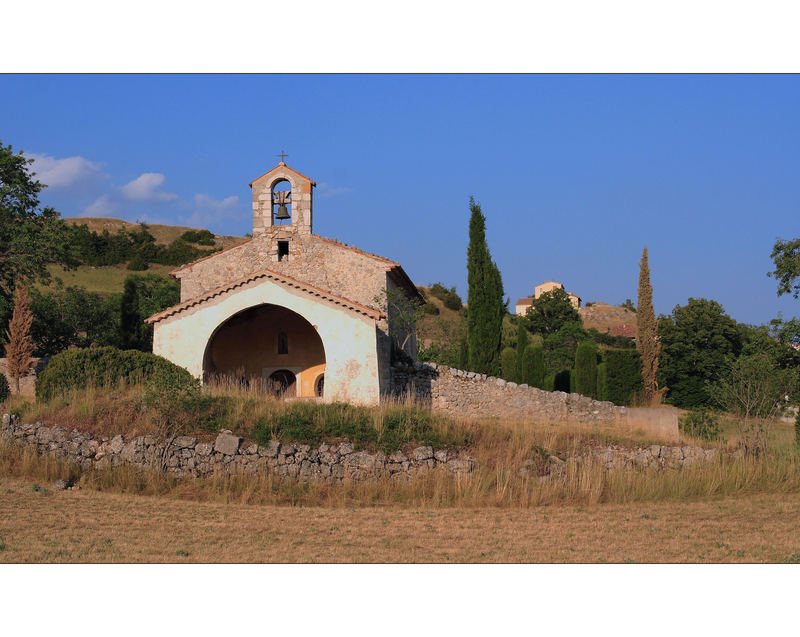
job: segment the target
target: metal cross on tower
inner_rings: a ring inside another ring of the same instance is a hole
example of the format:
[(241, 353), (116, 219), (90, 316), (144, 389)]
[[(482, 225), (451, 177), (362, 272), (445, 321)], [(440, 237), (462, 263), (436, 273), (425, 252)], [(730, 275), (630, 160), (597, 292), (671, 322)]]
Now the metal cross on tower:
[(285, 163), (285, 158), (289, 156), (290, 155), (286, 154), (285, 153), (282, 149), (281, 154), (277, 155), (277, 156), (281, 158), (281, 163)]

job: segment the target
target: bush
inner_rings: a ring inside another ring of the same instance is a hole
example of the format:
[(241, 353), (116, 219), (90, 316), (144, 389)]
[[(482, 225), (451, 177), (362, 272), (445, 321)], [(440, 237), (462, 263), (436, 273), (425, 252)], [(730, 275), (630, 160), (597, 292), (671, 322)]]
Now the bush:
[(516, 353), (513, 348), (507, 347), (501, 353), (501, 374), (502, 378), (508, 381), (514, 381), (516, 377)]
[(597, 393), (597, 349), (593, 342), (584, 342), (579, 344), (576, 352), (575, 365), (575, 392), (588, 397), (596, 397)]
[(525, 350), (524, 373), (524, 378), (523, 382), (527, 383), (530, 387), (544, 388), (544, 363), (543, 348), (539, 346), (528, 346)]
[(457, 311), (462, 309), (463, 304), (462, 299), (456, 292), (455, 286), (448, 289), (440, 283), (434, 283), (430, 288), (430, 293), (435, 297), (442, 301), (442, 302), (446, 308)]
[(543, 390), (551, 392), (555, 390), (555, 374), (551, 374), (544, 377), (543, 382)]
[(0, 402), (3, 402), (9, 398), (10, 394), (10, 390), (8, 382), (6, 376), (0, 372)]
[(707, 441), (718, 440), (721, 438), (721, 430), (718, 418), (714, 413), (706, 409), (694, 409), (679, 419), (679, 426), (682, 431), (687, 434)]
[(425, 314), (436, 315), (440, 314), (440, 310), (436, 305), (428, 301), (426, 301), (422, 306), (422, 310)]
[(55, 355), (37, 379), (36, 388), (36, 400), (45, 402), (56, 396), (74, 389), (81, 389), (89, 385), (99, 386), (114, 385), (123, 380), (130, 384), (138, 384), (153, 379), (166, 386), (182, 387), (196, 382), (187, 370), (153, 354), (134, 350), (121, 350), (111, 347), (102, 347), (82, 350), (69, 350)]
[(136, 254), (130, 261), (127, 266), (127, 269), (133, 271), (143, 271), (148, 269), (148, 264), (142, 254)]
[(619, 405), (629, 405), (635, 393), (642, 390), (641, 361), (638, 350), (616, 349), (609, 349), (604, 352), (606, 367), (606, 380), (605, 399)]
[(179, 237), (184, 241), (190, 243), (195, 243), (206, 246), (211, 246), (215, 244), (214, 236), (208, 229), (204, 229), (200, 230), (187, 230)]
[(256, 422), (251, 432), (252, 437), (262, 445), (266, 445), (272, 438), (315, 445), (327, 440), (346, 439), (357, 448), (379, 448), (390, 453), (410, 443), (440, 447), (448, 445), (464, 445), (469, 441), (463, 432), (445, 433), (439, 425), (443, 423), (442, 417), (432, 414), (429, 410), (403, 407), (391, 407), (381, 414), (376, 423), (373, 410), (344, 403), (321, 404), (308, 402), (296, 402), (286, 405), (282, 411)]

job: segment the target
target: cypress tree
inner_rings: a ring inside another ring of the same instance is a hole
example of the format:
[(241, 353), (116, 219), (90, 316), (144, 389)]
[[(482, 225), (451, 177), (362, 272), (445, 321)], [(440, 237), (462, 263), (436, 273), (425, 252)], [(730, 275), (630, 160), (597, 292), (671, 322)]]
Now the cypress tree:
[(636, 344), (641, 356), (642, 370), (642, 379), (645, 404), (650, 405), (657, 399), (657, 383), (658, 357), (660, 349), (657, 332), (657, 325), (652, 302), (652, 287), (650, 281), (650, 272), (648, 262), (648, 253), (646, 245), (641, 257), (638, 290), (637, 313), (637, 331)]
[(478, 203), (471, 196), (470, 205), (471, 215), (469, 229), (469, 242), (467, 258), (468, 280), (468, 303), (467, 324), (469, 367), (471, 371), (496, 376), (500, 370), (500, 355), (502, 322), (505, 311), (503, 299), (503, 286), (499, 270), (491, 258), (485, 236), (485, 218)]
[(121, 305), (120, 340), (121, 348), (125, 350), (130, 349), (142, 349), (142, 320), (139, 314), (139, 301), (138, 292), (135, 281), (130, 278), (126, 278), (124, 285), (124, 290)]
[(530, 341), (527, 329), (526, 329), (522, 320), (518, 320), (516, 351), (516, 368), (514, 381), (521, 384), (527, 382), (525, 367), (526, 351), (529, 346)]
[(603, 362), (597, 365), (596, 379), (596, 397), (598, 400), (605, 401), (607, 400), (607, 364)]
[(508, 381), (515, 381), (516, 375), (516, 367), (517, 363), (516, 358), (516, 353), (514, 349), (510, 347), (506, 347), (501, 354), (501, 372), (502, 378)]
[(595, 344), (591, 342), (586, 341), (579, 344), (576, 352), (574, 376), (575, 378), (575, 391), (579, 394), (590, 397), (595, 397), (597, 389), (597, 353)]
[(530, 386), (542, 389), (544, 388), (544, 379), (545, 373), (543, 347), (539, 346), (527, 346), (525, 356), (525, 371), (524, 382)]

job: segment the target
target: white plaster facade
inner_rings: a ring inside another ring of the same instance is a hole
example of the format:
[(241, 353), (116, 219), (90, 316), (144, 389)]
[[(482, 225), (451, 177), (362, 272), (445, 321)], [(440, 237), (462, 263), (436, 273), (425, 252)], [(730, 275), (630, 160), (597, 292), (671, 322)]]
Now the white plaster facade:
[(153, 352), (185, 368), (196, 377), (202, 378), (205, 351), (217, 328), (239, 312), (263, 304), (279, 305), (299, 314), (315, 327), (323, 343), (326, 360), (326, 382), (324, 399), (328, 401), (338, 400), (364, 404), (373, 404), (379, 401), (378, 360), (375, 320), (329, 303), (321, 302), (307, 293), (292, 291), (279, 283), (266, 279), (259, 279), (160, 321), (154, 325)]

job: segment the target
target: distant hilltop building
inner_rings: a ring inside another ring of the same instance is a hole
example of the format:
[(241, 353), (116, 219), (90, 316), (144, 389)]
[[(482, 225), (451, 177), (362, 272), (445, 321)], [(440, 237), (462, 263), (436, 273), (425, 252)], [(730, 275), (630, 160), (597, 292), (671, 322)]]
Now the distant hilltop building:
[[(538, 299), (543, 293), (552, 291), (556, 289), (564, 289), (563, 284), (555, 281), (547, 281), (535, 286), (534, 297), (525, 297), (518, 299), (515, 309), (516, 315), (525, 315), (529, 307), (531, 306), (534, 299)], [(573, 293), (566, 292), (572, 304), (576, 309), (580, 307), (581, 299)]]

